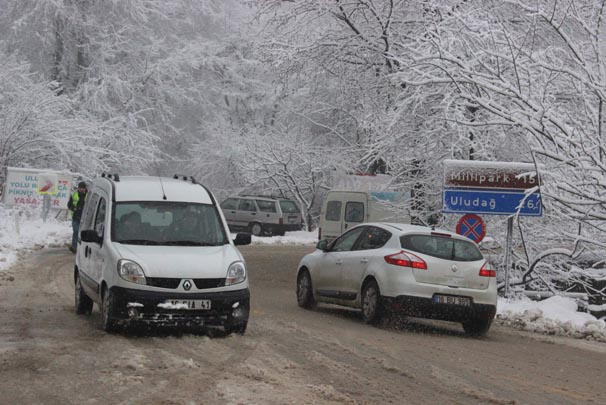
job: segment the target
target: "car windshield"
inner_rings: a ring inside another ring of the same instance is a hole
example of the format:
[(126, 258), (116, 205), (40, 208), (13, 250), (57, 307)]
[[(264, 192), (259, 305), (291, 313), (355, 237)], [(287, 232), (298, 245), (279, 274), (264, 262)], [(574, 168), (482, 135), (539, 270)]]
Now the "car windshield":
[(283, 213), (288, 214), (300, 213), (298, 206), (292, 201), (287, 200), (283, 200), (281, 201), (280, 202), (280, 207)]
[(483, 255), (478, 248), (473, 242), (449, 237), (429, 235), (405, 235), (400, 238), (402, 248), (408, 250), (448, 260), (463, 261), (478, 261), (483, 259)]
[(112, 240), (119, 243), (145, 245), (209, 246), (225, 245), (228, 241), (222, 223), (215, 207), (211, 205), (181, 202), (126, 202), (115, 204), (112, 221)]

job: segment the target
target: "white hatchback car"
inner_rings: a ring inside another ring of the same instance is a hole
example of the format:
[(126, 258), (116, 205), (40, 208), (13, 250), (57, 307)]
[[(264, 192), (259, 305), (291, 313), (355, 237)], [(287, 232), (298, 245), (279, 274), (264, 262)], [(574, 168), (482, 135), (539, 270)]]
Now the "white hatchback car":
[(102, 314), (102, 326), (107, 332), (127, 323), (207, 325), (223, 326), (227, 332), (244, 332), (249, 318), (249, 288), (245, 261), (234, 244), (250, 244), (250, 235), (238, 234), (235, 241), (230, 240), (227, 226), (219, 205), (211, 192), (192, 178), (126, 177), (115, 175), (104, 175), (93, 181), (83, 210), (74, 271), (76, 313), (91, 314), (94, 301), (99, 304)]
[(482, 335), (487, 332), (496, 313), (497, 293), (496, 274), (473, 241), (451, 232), (404, 224), (369, 223), (354, 227), (329, 244), (324, 240), (318, 242), (317, 250), (305, 256), (299, 264), (297, 275), (297, 298), (299, 306), (309, 308), (320, 302), (342, 305), (361, 309), (363, 320), (367, 323), (376, 323), (387, 309), (411, 316), (461, 322), (466, 332), (472, 335)]

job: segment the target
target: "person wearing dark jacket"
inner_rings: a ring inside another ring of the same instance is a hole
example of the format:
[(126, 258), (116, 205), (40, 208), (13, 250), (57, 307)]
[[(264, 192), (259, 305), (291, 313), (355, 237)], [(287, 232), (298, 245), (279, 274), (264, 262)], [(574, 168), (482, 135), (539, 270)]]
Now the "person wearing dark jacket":
[(73, 193), (69, 200), (68, 204), (68, 208), (71, 212), (72, 220), (72, 226), (73, 230), (72, 241), (70, 249), (71, 253), (76, 253), (79, 228), (87, 193), (87, 187), (85, 182), (80, 182), (78, 185), (77, 191)]

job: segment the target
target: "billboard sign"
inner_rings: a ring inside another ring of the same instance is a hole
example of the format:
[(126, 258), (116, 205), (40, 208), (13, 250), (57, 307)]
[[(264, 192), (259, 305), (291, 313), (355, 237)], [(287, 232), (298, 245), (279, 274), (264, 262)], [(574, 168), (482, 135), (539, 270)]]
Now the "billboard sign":
[(7, 174), (3, 196), (3, 202), (8, 206), (22, 205), (25, 206), (42, 206), (45, 194), (50, 197), (50, 208), (59, 209), (66, 209), (69, 200), (72, 183), (72, 175), (68, 172), (8, 167)]

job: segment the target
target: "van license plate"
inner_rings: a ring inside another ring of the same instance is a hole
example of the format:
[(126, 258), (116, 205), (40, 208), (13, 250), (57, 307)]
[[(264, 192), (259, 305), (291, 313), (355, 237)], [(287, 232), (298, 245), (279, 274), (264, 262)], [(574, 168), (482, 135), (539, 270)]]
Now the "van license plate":
[[(180, 307), (180, 309), (195, 310), (211, 310), (211, 300), (167, 300), (166, 303), (172, 305), (176, 307)], [(188, 307), (183, 307), (186, 305)]]
[(466, 306), (470, 306), (471, 302), (470, 298), (466, 297), (454, 296), (439, 295), (435, 294), (433, 298), (434, 303), (441, 304), (457, 305)]

